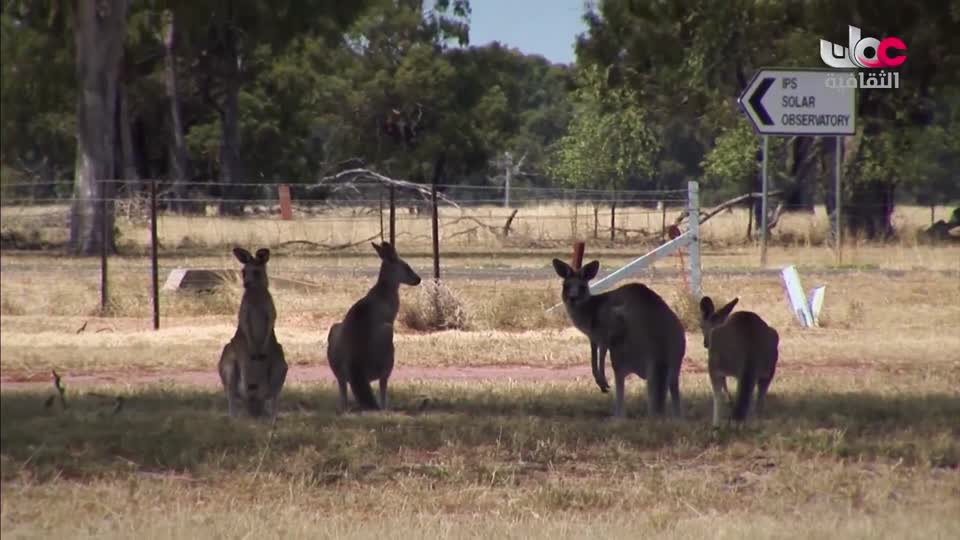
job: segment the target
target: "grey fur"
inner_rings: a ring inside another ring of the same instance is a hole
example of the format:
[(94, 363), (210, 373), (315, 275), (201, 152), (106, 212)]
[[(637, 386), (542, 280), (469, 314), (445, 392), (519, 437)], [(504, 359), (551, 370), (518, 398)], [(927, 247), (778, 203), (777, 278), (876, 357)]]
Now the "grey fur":
[(705, 347), (708, 351), (708, 372), (713, 391), (714, 403), (712, 424), (717, 427), (721, 424), (722, 395), (729, 400), (729, 393), (726, 387), (726, 376), (737, 377), (738, 386), (732, 418), (739, 421), (745, 420), (749, 411), (754, 384), (757, 388), (755, 413), (762, 416), (766, 394), (775, 374), (778, 358), (779, 334), (754, 312), (742, 311), (730, 314), (738, 301), (737, 297), (717, 311), (710, 297), (706, 296), (701, 299), (701, 328)]
[[(338, 407), (339, 411), (346, 411), (348, 385), (361, 409), (387, 409), (387, 385), (394, 365), (393, 327), (399, 308), (399, 285), (404, 284), (414, 286), (419, 285), (422, 279), (398, 255), (394, 247), (386, 241), (379, 245), (372, 244), (381, 260), (380, 274), (377, 281), (365, 296), (352, 305), (341, 322), (333, 324), (328, 333), (327, 355), (329, 364), (336, 378), (339, 394)], [(374, 380), (379, 380), (380, 404), (374, 399), (370, 383)]]
[(239, 310), (237, 330), (231, 340), (224, 347), (218, 365), (218, 370), (228, 403), (228, 411), (231, 416), (236, 416), (242, 405), (252, 417), (260, 417), (266, 414), (275, 419), (279, 408), (279, 396), (285, 381), (288, 366), (285, 361), (283, 349), (277, 340), (275, 332), (276, 310), (270, 293), (266, 267), (270, 254), (268, 249), (259, 249), (254, 257), (245, 249), (237, 247), (232, 252), (243, 265), (242, 271), (244, 291)]
[(609, 387), (605, 374), (605, 356), (609, 349), (615, 377), (615, 404), (613, 416), (624, 417), (624, 392), (626, 376), (632, 373), (647, 381), (648, 400), (651, 413), (655, 415), (663, 414), (668, 390), (671, 397), (672, 413), (679, 417), (682, 411), (679, 389), (679, 377), (686, 346), (685, 333), (682, 323), (673, 311), (659, 295), (643, 284), (631, 283), (605, 293), (591, 295), (588, 282), (595, 277), (599, 269), (599, 261), (593, 261), (576, 270), (557, 258), (552, 262), (556, 272), (563, 280), (562, 300), (569, 316), (574, 325), (589, 338), (591, 346), (591, 362), (595, 380), (602, 391), (606, 392)]

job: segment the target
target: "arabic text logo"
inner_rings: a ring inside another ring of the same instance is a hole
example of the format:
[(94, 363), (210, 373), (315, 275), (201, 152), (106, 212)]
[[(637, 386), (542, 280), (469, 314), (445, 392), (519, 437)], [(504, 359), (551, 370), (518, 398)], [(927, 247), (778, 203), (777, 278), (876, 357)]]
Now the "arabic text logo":
[[(861, 30), (856, 26), (848, 25), (849, 35), (849, 47), (844, 47), (822, 39), (820, 41), (820, 50), (821, 58), (829, 67), (845, 69), (854, 68), (892, 68), (903, 64), (906, 59), (906, 44), (898, 37), (887, 37), (881, 40), (871, 37), (861, 37)], [(899, 56), (891, 56), (892, 51), (900, 52)]]
[[(848, 88), (852, 89), (899, 88), (899, 73), (895, 71), (890, 71), (881, 70), (868, 72), (850, 73), (848, 77), (830, 75), (825, 81), (825, 87), (840, 90)], [(853, 75), (859, 75), (859, 85), (856, 77)]]

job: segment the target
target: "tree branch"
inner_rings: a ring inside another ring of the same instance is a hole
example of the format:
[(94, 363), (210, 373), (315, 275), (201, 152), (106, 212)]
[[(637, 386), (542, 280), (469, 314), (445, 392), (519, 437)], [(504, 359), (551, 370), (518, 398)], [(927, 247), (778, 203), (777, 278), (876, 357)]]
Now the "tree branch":
[[(356, 168), (342, 171), (334, 175), (321, 178), (316, 184), (304, 186), (306, 190), (329, 189), (330, 184), (341, 184), (340, 189), (357, 189), (353, 182), (366, 180), (414, 192), (425, 198), (429, 197), (431, 192), (427, 186), (404, 180), (389, 177), (364, 168)], [(456, 208), (461, 208), (458, 204), (448, 197), (438, 192), (438, 199)]]

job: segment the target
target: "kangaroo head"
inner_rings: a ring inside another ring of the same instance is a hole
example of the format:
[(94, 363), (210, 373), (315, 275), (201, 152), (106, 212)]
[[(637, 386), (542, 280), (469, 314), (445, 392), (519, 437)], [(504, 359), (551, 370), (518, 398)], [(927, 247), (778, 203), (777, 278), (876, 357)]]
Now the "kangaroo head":
[(381, 244), (371, 243), (381, 260), (380, 279), (392, 284), (404, 284), (412, 286), (420, 285), (421, 279), (417, 273), (404, 261), (400, 258), (395, 249), (388, 241)]
[(266, 269), (266, 263), (268, 262), (270, 255), (269, 249), (263, 248), (257, 250), (255, 256), (251, 255), (248, 251), (240, 247), (235, 247), (233, 252), (236, 257), (243, 265), (242, 271), (243, 285), (245, 289), (254, 289), (258, 288), (265, 289), (268, 287), (268, 281)]
[(704, 344), (705, 349), (710, 347), (710, 336), (713, 329), (725, 323), (739, 299), (735, 298), (719, 310), (715, 310), (714, 304), (712, 300), (709, 296), (705, 296), (700, 300), (701, 320), (700, 325), (703, 336)]
[(589, 299), (591, 295), (589, 285), (589, 281), (596, 277), (599, 270), (600, 262), (595, 260), (583, 266), (578, 270), (574, 270), (570, 265), (558, 259), (553, 259), (553, 265), (557, 275), (563, 279), (562, 292), (562, 299), (565, 304), (573, 306), (580, 305)]
[(239, 363), (239, 394), (249, 403), (261, 403), (268, 397), (270, 389), (269, 366), (269, 360), (265, 357), (257, 357), (247, 354)]

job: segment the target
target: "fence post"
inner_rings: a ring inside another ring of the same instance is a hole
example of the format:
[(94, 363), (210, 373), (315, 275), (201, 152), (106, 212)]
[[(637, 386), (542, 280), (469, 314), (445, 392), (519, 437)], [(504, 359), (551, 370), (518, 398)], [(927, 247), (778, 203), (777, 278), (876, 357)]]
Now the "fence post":
[(383, 201), (383, 191), (382, 187), (379, 191), (379, 216), (380, 234), (380, 238), (381, 244), (384, 240), (384, 219), (383, 212), (384, 208)]
[(576, 241), (574, 245), (574, 250), (572, 260), (572, 266), (574, 270), (578, 270), (582, 267), (582, 263), (584, 254), (585, 246), (585, 242), (581, 241)]
[(151, 268), (153, 308), (153, 324), (154, 330), (158, 330), (160, 323), (159, 294), (158, 250), (157, 217), (157, 195), (156, 180), (151, 178), (151, 205), (150, 209), (151, 223)]
[(278, 191), (280, 210), (282, 220), (292, 220), (291, 198), (289, 184), (278, 184)]
[(611, 205), (611, 210), (610, 233), (610, 240), (613, 241), (615, 240), (615, 219), (617, 202), (614, 200)]
[(390, 244), (396, 247), (395, 234), (395, 186), (390, 183), (389, 192), (389, 236)]
[(109, 227), (107, 195), (106, 180), (100, 180), (99, 193), (101, 200), (101, 240), (100, 244), (101, 268), (101, 297), (100, 301), (101, 307), (100, 312), (101, 316), (106, 316), (109, 302), (108, 289), (108, 247), (109, 238), (108, 231)]
[(438, 215), (436, 176), (431, 187), (432, 215), (432, 235), (433, 261), (434, 277), (435, 281), (439, 281), (440, 277), (439, 252), (439, 238)]
[(698, 301), (702, 294), (701, 279), (700, 244), (699, 217), (699, 189), (698, 182), (691, 180), (688, 184), (688, 208), (689, 230), (691, 241), (689, 245), (690, 261), (690, 270), (691, 276), (690, 281), (691, 293)]

